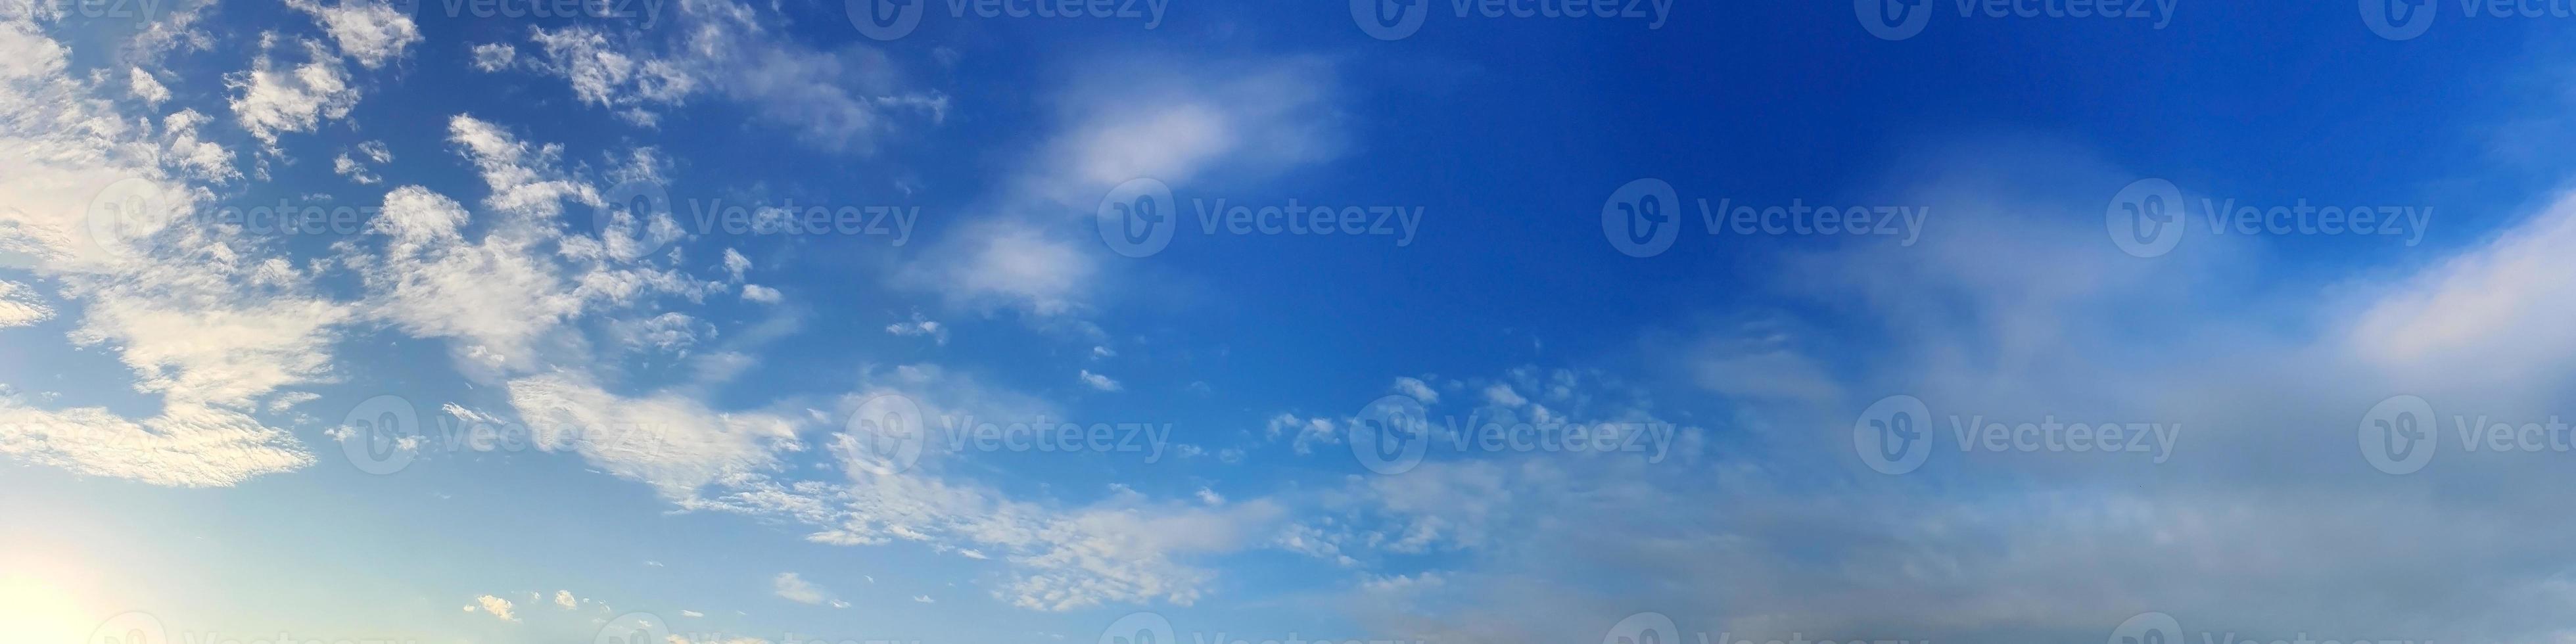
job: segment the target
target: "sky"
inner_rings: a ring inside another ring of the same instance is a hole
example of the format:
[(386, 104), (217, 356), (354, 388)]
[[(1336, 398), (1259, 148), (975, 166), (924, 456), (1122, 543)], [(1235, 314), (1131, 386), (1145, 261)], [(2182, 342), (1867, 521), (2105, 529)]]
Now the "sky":
[(534, 643), (1747, 644), (1834, 642), (2575, 642), (2576, 572), (2560, 490), (2576, 481), (2576, 191), (2576, 6), (2557, 0), (2276, 3), (1859, 0), (1788, 3), (1496, 0), (1221, 3), (1192, 0), (0, 0), (0, 641), (100, 644)]

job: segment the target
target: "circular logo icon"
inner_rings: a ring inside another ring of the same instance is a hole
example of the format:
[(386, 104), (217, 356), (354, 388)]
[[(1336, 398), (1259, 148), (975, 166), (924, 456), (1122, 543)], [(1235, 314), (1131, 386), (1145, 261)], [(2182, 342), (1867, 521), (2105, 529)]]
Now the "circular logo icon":
[(1429, 445), (1431, 428), (1426, 407), (1414, 397), (1392, 393), (1367, 405), (1350, 423), (1349, 445), (1358, 461), (1367, 469), (1378, 474), (1393, 475), (1411, 470), (1422, 461)]
[(1667, 616), (1658, 612), (1642, 612), (1628, 616), (1613, 626), (1602, 639), (1602, 644), (1681, 644), (1682, 640), (1676, 623)]
[(909, 35), (918, 25), (922, 17), (926, 0), (844, 0), (851, 24), (865, 36), (878, 41), (893, 41)]
[(604, 196), (604, 200), (594, 213), (594, 229), (611, 254), (619, 259), (631, 261), (652, 253), (677, 236), (669, 231), (656, 230), (657, 224), (676, 225), (667, 190), (660, 182), (647, 180), (631, 180), (618, 183)]
[(1918, 397), (1900, 394), (1882, 398), (1864, 410), (1853, 426), (1853, 443), (1861, 460), (1873, 470), (1890, 475), (1900, 475), (1914, 471), (1926, 462), (1931, 451), (1931, 423), (1928, 408)]
[(1857, 16), (1863, 27), (1872, 35), (1885, 40), (1900, 41), (1912, 38), (1924, 29), (1935, 8), (1931, 0), (1853, 0)]
[(2387, 474), (2400, 475), (2411, 474), (2425, 467), (2435, 454), (2438, 444), (2436, 416), (2428, 401), (2415, 395), (2398, 395), (2385, 399), (2370, 409), (2361, 420), (2358, 430), (2358, 437), (2361, 453), (2375, 468)]
[(656, 614), (645, 612), (635, 612), (622, 615), (602, 626), (593, 640), (593, 644), (668, 644), (671, 634), (667, 624)]
[(2106, 228), (2112, 240), (2121, 250), (2135, 257), (2150, 258), (2161, 256), (2172, 251), (2183, 238), (2187, 221), (2182, 194), (2172, 182), (2158, 178), (2146, 178), (2131, 183), (2113, 197), (2105, 211)]
[(1676, 193), (1669, 183), (1657, 178), (1641, 178), (1623, 185), (1606, 200), (1601, 211), (1602, 228), (1611, 245), (1623, 254), (1640, 258), (1656, 256), (1667, 250), (1677, 238), (1681, 227), (1681, 207)]
[(2115, 628), (2108, 640), (2108, 644), (2184, 644), (2183, 633), (2177, 620), (2169, 615), (2159, 612), (2149, 612), (2133, 616)]
[(109, 184), (94, 195), (87, 208), (85, 222), (92, 243), (109, 257), (121, 259), (140, 255), (148, 245), (148, 238), (167, 224), (172, 213), (162, 186), (147, 179), (130, 177)]
[(1124, 616), (1112, 622), (1101, 633), (1097, 644), (1179, 644), (1170, 621), (1156, 612), (1136, 612)]
[(904, 395), (888, 393), (869, 398), (853, 410), (843, 429), (852, 440), (855, 447), (883, 463), (887, 473), (897, 473), (909, 470), (921, 457), (928, 430), (922, 408), (910, 398)]
[(2366, 26), (2378, 36), (2393, 41), (2406, 41), (2421, 36), (2430, 28), (2438, 11), (2436, 0), (2357, 0), (2362, 19)]
[(370, 474), (385, 475), (400, 471), (415, 459), (422, 434), (416, 409), (406, 398), (393, 395), (379, 395), (368, 399), (349, 411), (344, 420), (338, 436), (348, 458), (359, 470)]
[(1431, 0), (1350, 0), (1351, 13), (1356, 24), (1371, 37), (1384, 41), (1393, 41), (1407, 38), (1416, 33), (1424, 23), (1429, 12)]
[(1176, 202), (1168, 185), (1156, 179), (1138, 178), (1122, 183), (1104, 196), (1096, 211), (1097, 224), (1101, 238), (1115, 252), (1126, 257), (1141, 258), (1157, 254), (1168, 246), (1178, 226), (1180, 216)]
[(97, 626), (83, 642), (87, 644), (173, 644), (162, 622), (154, 615), (138, 611), (130, 611), (112, 616)]

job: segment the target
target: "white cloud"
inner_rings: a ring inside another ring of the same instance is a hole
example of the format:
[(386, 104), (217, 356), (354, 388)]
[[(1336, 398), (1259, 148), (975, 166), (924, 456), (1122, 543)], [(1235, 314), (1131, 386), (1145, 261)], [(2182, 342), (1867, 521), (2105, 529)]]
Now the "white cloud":
[(567, 590), (560, 590), (553, 596), (553, 602), (558, 606), (565, 609), (574, 609), (579, 607), (579, 600), (571, 593)]
[[(352, 156), (352, 151), (342, 151), (334, 157), (334, 172), (362, 185), (372, 185), (380, 182), (381, 178), (371, 172), (368, 163), (383, 164), (393, 160), (390, 153), (383, 142), (371, 140), (359, 143), (354, 151), (357, 156)], [(368, 161), (360, 161), (362, 157)]]
[(173, 487), (227, 487), (260, 475), (293, 471), (314, 462), (291, 435), (262, 426), (250, 417), (234, 411), (204, 407), (169, 406), (159, 415), (136, 423), (102, 408), (90, 407), (48, 411), (30, 408), (8, 398), (0, 398), (0, 454), (24, 462), (62, 468), (79, 474), (117, 478)]
[(277, 134), (284, 132), (311, 132), (323, 119), (341, 119), (358, 103), (359, 93), (339, 59), (318, 43), (305, 41), (300, 44), (309, 62), (291, 69), (280, 69), (265, 49), (255, 58), (253, 69), (226, 75), (225, 84), (239, 94), (229, 102), (238, 123), (274, 153), (277, 146)]
[(55, 311), (25, 284), (0, 279), (0, 328), (29, 325), (51, 318)]
[(514, 606), (512, 602), (506, 599), (490, 595), (485, 595), (475, 598), (476, 605), (465, 606), (465, 610), (470, 612), (478, 609), (503, 621), (512, 622), (520, 621), (514, 614)]
[(1331, 419), (1321, 417), (1301, 418), (1292, 414), (1281, 413), (1268, 420), (1264, 433), (1269, 439), (1276, 440), (1284, 436), (1292, 437), (1292, 447), (1296, 454), (1312, 454), (1314, 444), (1339, 444), (1341, 440), (1340, 433)]
[(827, 590), (816, 584), (805, 580), (795, 572), (781, 572), (773, 578), (773, 588), (776, 595), (794, 602), (812, 605), (825, 603), (831, 596)]
[(926, 595), (917, 595), (912, 598), (913, 601), (919, 603), (935, 603), (934, 599)]
[(394, 3), (376, 0), (334, 0), (335, 4), (325, 7), (317, 0), (288, 0), (288, 6), (313, 15), (338, 46), (341, 52), (368, 68), (378, 68), (389, 60), (400, 58), (406, 48), (423, 40), (412, 18), (397, 10)]
[(1121, 390), (1122, 386), (1115, 380), (1107, 376), (1091, 372), (1087, 370), (1081, 370), (1078, 374), (1078, 379), (1084, 384), (1096, 390), (1112, 392)]
[(899, 336), (925, 336), (932, 337), (937, 345), (945, 345), (949, 336), (947, 328), (938, 321), (928, 319), (916, 311), (910, 321), (891, 324), (885, 328), (888, 333)]
[(130, 93), (135, 97), (151, 104), (157, 104), (168, 99), (171, 93), (150, 74), (138, 67), (129, 68), (128, 85)]
[(669, 499), (687, 500), (708, 483), (776, 468), (778, 452), (803, 449), (796, 437), (797, 422), (790, 417), (754, 412), (720, 413), (684, 396), (664, 393), (631, 398), (610, 393), (572, 373), (552, 373), (508, 382), (509, 400), (530, 427), (552, 429), (533, 437), (541, 450), (572, 450), (610, 474), (650, 484)]
[(1410, 377), (1397, 377), (1393, 386), (1396, 392), (1415, 398), (1425, 404), (1437, 404), (1439, 400), (1439, 394), (1422, 380)]
[(778, 290), (754, 284), (742, 284), (741, 297), (746, 301), (769, 304), (775, 304), (783, 301), (783, 296)]
[(472, 66), (481, 71), (488, 72), (497, 72), (510, 68), (516, 59), (517, 53), (512, 45), (505, 43), (484, 43), (475, 45), (471, 48)]

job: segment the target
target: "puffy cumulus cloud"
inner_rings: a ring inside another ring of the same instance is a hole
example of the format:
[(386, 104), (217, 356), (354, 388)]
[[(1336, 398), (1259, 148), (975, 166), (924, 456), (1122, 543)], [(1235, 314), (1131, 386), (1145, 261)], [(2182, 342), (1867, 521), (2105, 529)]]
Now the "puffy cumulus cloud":
[[(560, 167), (561, 147), (525, 144), (500, 127), (466, 116), (451, 118), (450, 137), (475, 164), (491, 191), (482, 203), (496, 214), (470, 239), (465, 224), (473, 217), (457, 201), (415, 185), (390, 191), (372, 229), (385, 239), (380, 253), (344, 247), (344, 262), (359, 271), (368, 286), (367, 314), (392, 322), (413, 336), (447, 338), (460, 362), (485, 375), (524, 373), (539, 363), (539, 353), (566, 332), (567, 323), (597, 310), (625, 308), (659, 295), (701, 300), (715, 285), (666, 267), (631, 261), (611, 249), (637, 241), (613, 228), (597, 237), (568, 233), (558, 220), (567, 202), (594, 207), (601, 205), (598, 190)], [(661, 231), (675, 226), (664, 220)]]
[(319, 42), (298, 41), (308, 61), (292, 68), (280, 67), (266, 46), (255, 59), (253, 69), (227, 74), (225, 84), (238, 94), (228, 103), (239, 126), (248, 131), (274, 154), (280, 132), (312, 132), (323, 120), (344, 118), (359, 101), (360, 93), (339, 58)]
[(496, 72), (508, 69), (517, 61), (517, 51), (512, 45), (505, 43), (482, 43), (471, 47), (471, 63), (476, 69), (486, 72)]
[[(66, 72), (64, 50), (21, 17), (0, 18), (0, 49), (7, 52), (0, 78), (12, 91), (0, 95), (0, 145), (23, 151), (0, 161), (0, 254), (57, 279), (61, 305), (78, 317), (68, 339), (79, 345), (108, 348), (136, 375), (135, 389), (160, 396), (161, 413), (138, 421), (99, 408), (41, 409), (14, 400), (7, 403), (6, 452), (12, 459), (162, 485), (218, 486), (301, 467), (311, 460), (292, 437), (243, 415), (280, 386), (331, 379), (330, 350), (350, 312), (312, 287), (310, 269), (265, 254), (265, 245), (224, 227), (181, 225), (211, 194), (188, 181), (233, 179), (229, 153), (195, 134), (205, 117), (187, 109), (166, 117), (156, 133), (146, 119), (125, 117), (95, 84), (114, 78), (102, 72), (81, 81)], [(34, 316), (43, 305), (13, 290), (11, 311)]]
[(130, 93), (136, 98), (152, 104), (157, 104), (170, 98), (170, 92), (154, 77), (139, 67), (129, 68), (129, 80), (128, 85)]
[(390, 2), (382, 0), (333, 0), (333, 4), (325, 6), (318, 0), (288, 0), (288, 6), (312, 15), (334, 41), (342, 53), (368, 68), (378, 68), (388, 61), (400, 58), (406, 48), (422, 40), (414, 21)]
[(1076, 378), (1083, 384), (1095, 390), (1107, 392), (1115, 392), (1123, 389), (1121, 384), (1108, 376), (1091, 372), (1087, 370), (1080, 370)]
[(465, 606), (464, 610), (468, 612), (480, 611), (491, 615), (500, 620), (508, 622), (517, 622), (521, 620), (514, 614), (514, 604), (510, 600), (490, 595), (484, 595), (475, 598), (475, 604)]
[(529, 427), (542, 429), (534, 439), (541, 450), (570, 450), (609, 474), (647, 483), (670, 499), (688, 500), (707, 484), (776, 469), (778, 453), (803, 449), (796, 435), (797, 421), (792, 417), (756, 412), (717, 412), (688, 397), (669, 393), (631, 397), (610, 393), (576, 375), (559, 373), (514, 380), (508, 384), (510, 402)]
[[(529, 43), (535, 46), (526, 68), (564, 79), (581, 102), (604, 108), (637, 125), (655, 126), (662, 112), (705, 93), (736, 101), (775, 126), (796, 129), (799, 141), (830, 151), (866, 152), (905, 118), (935, 123), (944, 117), (948, 99), (943, 95), (906, 89), (892, 62), (879, 50), (852, 45), (828, 51), (799, 43), (773, 18), (751, 6), (724, 0), (690, 0), (678, 3), (670, 17), (675, 27), (613, 31), (591, 26), (531, 29)], [(487, 58), (478, 50), (478, 65)], [(487, 70), (506, 65), (496, 61)]]

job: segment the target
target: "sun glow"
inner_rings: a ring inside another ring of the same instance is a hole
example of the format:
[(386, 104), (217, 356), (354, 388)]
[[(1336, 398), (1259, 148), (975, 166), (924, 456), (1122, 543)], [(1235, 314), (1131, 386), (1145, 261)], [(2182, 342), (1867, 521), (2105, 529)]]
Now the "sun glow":
[(39, 579), (17, 575), (0, 575), (0, 642), (23, 642), (31, 644), (80, 643), (93, 625), (88, 617), (66, 592)]

